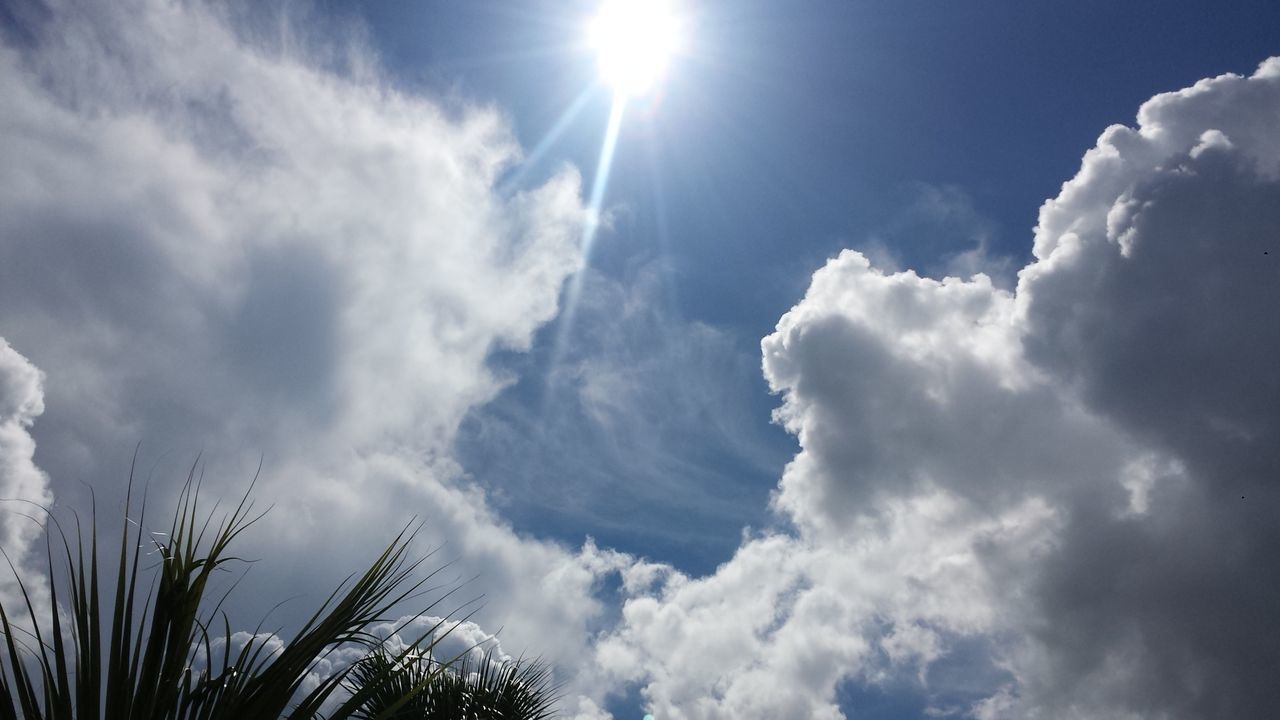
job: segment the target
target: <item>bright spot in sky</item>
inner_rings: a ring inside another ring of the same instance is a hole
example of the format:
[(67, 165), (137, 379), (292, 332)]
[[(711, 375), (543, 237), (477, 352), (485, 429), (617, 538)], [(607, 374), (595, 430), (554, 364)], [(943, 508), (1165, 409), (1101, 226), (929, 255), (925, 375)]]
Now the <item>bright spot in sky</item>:
[(590, 43), (597, 55), (601, 77), (621, 96), (643, 95), (653, 89), (665, 73), (672, 55), (680, 49), (681, 31), (679, 19), (670, 2), (662, 0), (604, 0), (598, 13), (589, 26)]

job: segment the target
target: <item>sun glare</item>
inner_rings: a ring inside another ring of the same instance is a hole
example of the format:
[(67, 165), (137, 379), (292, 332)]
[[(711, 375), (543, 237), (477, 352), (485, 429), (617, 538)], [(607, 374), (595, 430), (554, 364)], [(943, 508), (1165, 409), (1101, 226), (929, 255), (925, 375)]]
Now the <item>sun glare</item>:
[(622, 97), (645, 95), (657, 85), (665, 73), (671, 57), (679, 49), (681, 37), (679, 20), (670, 3), (662, 0), (604, 0), (598, 13), (589, 26), (590, 43), (597, 55), (601, 77)]

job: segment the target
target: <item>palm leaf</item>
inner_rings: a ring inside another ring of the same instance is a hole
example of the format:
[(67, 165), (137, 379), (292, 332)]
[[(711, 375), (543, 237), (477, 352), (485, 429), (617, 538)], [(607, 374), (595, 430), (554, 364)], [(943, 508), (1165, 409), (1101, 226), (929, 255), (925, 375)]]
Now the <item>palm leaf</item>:
[(357, 687), (375, 688), (354, 718), (366, 720), (543, 720), (553, 717), (560, 688), (554, 681), (550, 666), (540, 661), (500, 659), (490, 650), (477, 657), (472, 648), (453, 661), (440, 662), (429, 654), (392, 655), (381, 649), (367, 656), (351, 673), (351, 682)]

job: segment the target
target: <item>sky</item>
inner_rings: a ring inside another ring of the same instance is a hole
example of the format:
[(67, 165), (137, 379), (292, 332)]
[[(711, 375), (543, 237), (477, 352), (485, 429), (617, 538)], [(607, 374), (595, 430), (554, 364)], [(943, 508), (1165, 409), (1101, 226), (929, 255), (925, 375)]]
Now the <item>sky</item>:
[[(680, 38), (663, 75), (645, 92), (624, 93), (603, 76), (588, 31), (598, 0), (267, 2), (7, 0), (0, 7), (0, 496), (84, 513), (95, 495), (105, 524), (117, 523), (133, 456), (156, 506), (170, 505), (197, 458), (210, 496), (239, 497), (262, 465), (254, 496), (270, 513), (243, 538), (252, 564), (236, 592), (231, 617), (246, 630), (271, 611), (283, 633), (415, 517), (426, 521), (421, 537), (479, 606), (461, 635), (555, 664), (571, 720), (1167, 718), (1262, 718), (1276, 705), (1280, 592), (1280, 379), (1280, 7), (1271, 2), (1127, 2), (670, 0)], [(41, 528), (20, 512), (0, 512), (0, 542), (24, 577), (39, 578)], [(0, 598), (14, 598), (10, 574), (0, 576)]]

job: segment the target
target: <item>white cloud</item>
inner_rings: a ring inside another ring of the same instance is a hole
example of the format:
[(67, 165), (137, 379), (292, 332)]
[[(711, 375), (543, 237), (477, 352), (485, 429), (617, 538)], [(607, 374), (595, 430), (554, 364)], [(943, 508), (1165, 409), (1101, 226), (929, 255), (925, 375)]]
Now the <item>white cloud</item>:
[[(817, 273), (804, 300), (781, 319), (777, 331), (763, 342), (765, 372), (775, 390), (786, 394), (776, 418), (797, 435), (804, 450), (786, 470), (775, 503), (809, 530), (830, 535), (842, 534), (847, 518), (875, 509), (880, 498), (907, 495), (939, 485), (991, 508), (1004, 503), (1003, 490), (1028, 483), (1044, 485), (1043, 493), (1075, 476), (1101, 474), (1116, 461), (1117, 451), (1091, 420), (1059, 400), (1056, 392), (1021, 357), (1013, 296), (992, 286), (987, 278), (931, 280), (908, 272), (887, 275), (876, 270), (858, 253), (846, 252)], [(1097, 449), (1082, 456), (1081, 447)]]
[[(763, 343), (765, 375), (784, 400), (776, 416), (803, 446), (783, 476), (773, 503), (796, 524), (798, 535), (754, 538), (710, 578), (671, 577), (661, 592), (628, 601), (622, 626), (598, 647), (599, 664), (619, 682), (636, 682), (659, 716), (675, 718), (837, 717), (841, 682), (876, 684), (911, 675), (936, 713), (959, 705), (978, 718), (1262, 717), (1275, 705), (1273, 617), (1280, 589), (1273, 579), (1280, 538), (1274, 526), (1280, 458), (1280, 388), (1273, 368), (1280, 349), (1276, 232), (1280, 225), (1279, 58), (1249, 77), (1223, 76), (1145, 103), (1136, 129), (1109, 128), (1058, 197), (1044, 204), (1036, 234), (1035, 261), (1020, 273), (1016, 292), (1002, 291), (982, 275), (938, 280), (876, 270), (861, 254), (846, 252), (815, 274), (808, 293)], [(967, 692), (948, 696), (932, 674), (966, 638), (983, 640), (986, 668), (973, 668)]]
[(1029, 502), (984, 520), (976, 519), (963, 502), (940, 492), (884, 504), (880, 518), (851, 519), (844, 537), (817, 540), (774, 535), (750, 540), (712, 576), (695, 579), (673, 574), (658, 595), (637, 596), (626, 603), (622, 626), (598, 645), (596, 658), (607, 684), (639, 683), (656, 716), (686, 718), (840, 717), (834, 700), (838, 683), (850, 678), (873, 683), (899, 675), (927, 675), (927, 663), (946, 652), (953, 639), (977, 635), (1000, 626), (993, 612), (1003, 588), (985, 566), (992, 558), (1021, 562), (1044, 552), (1044, 538), (1054, 525), (1051, 512), (1041, 503)]

